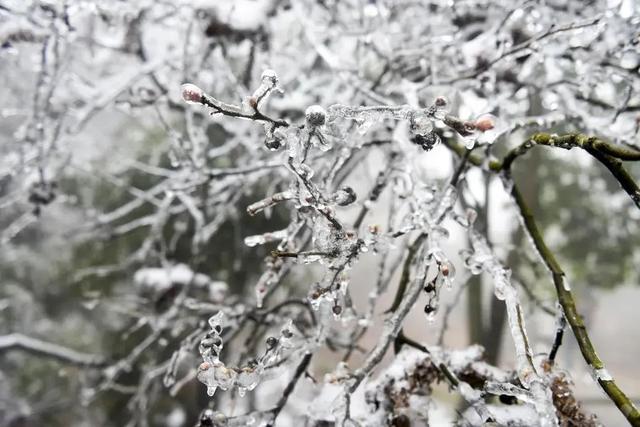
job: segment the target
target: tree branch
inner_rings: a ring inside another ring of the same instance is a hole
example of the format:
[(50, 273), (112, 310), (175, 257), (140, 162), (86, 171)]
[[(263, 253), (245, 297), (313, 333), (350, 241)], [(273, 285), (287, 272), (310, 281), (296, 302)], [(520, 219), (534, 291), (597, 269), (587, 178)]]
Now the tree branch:
[(593, 369), (598, 383), (633, 426), (640, 426), (640, 413), (631, 401), (618, 386), (606, 370), (604, 364), (597, 355), (589, 336), (582, 318), (579, 314), (570, 288), (564, 277), (564, 273), (551, 251), (546, 245), (536, 223), (532, 213), (518, 189), (514, 183), (511, 193), (520, 210), (526, 230), (531, 237), (536, 249), (551, 272), (558, 297), (566, 318), (575, 336), (584, 359)]
[(84, 353), (79, 352), (57, 344), (51, 343), (17, 333), (13, 333), (8, 335), (0, 336), (0, 353), (12, 350), (22, 350), (37, 356), (42, 356), (51, 358), (61, 362), (80, 366), (97, 368), (105, 366), (107, 363), (103, 356)]
[[(636, 206), (640, 209), (640, 189), (632, 177), (623, 166), (621, 160), (635, 161), (640, 160), (640, 151), (635, 150), (612, 144), (596, 137), (590, 137), (583, 134), (573, 133), (558, 136), (546, 133), (538, 133), (533, 135), (526, 141), (509, 152), (503, 160), (500, 168), (509, 174), (511, 166), (516, 159), (526, 153), (530, 149), (538, 145), (568, 149), (578, 147), (586, 151), (607, 168), (618, 181), (623, 189), (627, 192)], [(490, 165), (491, 170), (495, 169)]]
[[(640, 426), (640, 412), (626, 395), (618, 386), (605, 368), (604, 364), (595, 351), (583, 321), (577, 310), (571, 290), (564, 278), (564, 273), (552, 252), (546, 245), (532, 213), (517, 186), (513, 183), (511, 194), (520, 211), (525, 229), (532, 238), (535, 248), (552, 274), (553, 280), (560, 305), (577, 341), (584, 359), (593, 370), (597, 381), (605, 392), (633, 426)], [(511, 166), (516, 158), (522, 155), (535, 145), (544, 145), (569, 149), (576, 147), (583, 148), (608, 167), (640, 209), (640, 191), (635, 183), (622, 166), (618, 158), (633, 159), (631, 153), (598, 139), (580, 134), (569, 134), (561, 136), (554, 136), (544, 133), (539, 133), (534, 135), (527, 141), (509, 152), (502, 162), (489, 161), (489, 169), (495, 173), (504, 172), (509, 176)], [(445, 140), (445, 144), (459, 156), (465, 155), (465, 148), (458, 144)], [(471, 154), (467, 160), (480, 168), (483, 164), (482, 156)]]

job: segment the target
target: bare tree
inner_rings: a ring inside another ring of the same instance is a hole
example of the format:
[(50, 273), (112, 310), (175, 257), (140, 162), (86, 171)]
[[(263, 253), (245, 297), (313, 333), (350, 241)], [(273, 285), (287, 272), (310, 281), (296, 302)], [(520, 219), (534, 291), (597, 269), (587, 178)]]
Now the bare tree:
[[(640, 7), (632, 1), (557, 2), (326, 0), (148, 1), (0, 0), (0, 66), (7, 82), (2, 106), (0, 178), (0, 317), (0, 420), (7, 425), (280, 425), (399, 426), (436, 424), (432, 409), (449, 405), (433, 391), (440, 383), (460, 401), (455, 418), (459, 425), (600, 425), (574, 397), (570, 376), (556, 358), (568, 328), (596, 382), (631, 425), (640, 426), (640, 412), (598, 356), (570, 283), (616, 280), (638, 282), (640, 190), (630, 171), (640, 156)], [(585, 216), (607, 226), (592, 232), (596, 249), (611, 254), (589, 271), (588, 259), (559, 257), (546, 241), (551, 215), (565, 240), (571, 241)], [(449, 317), (467, 292), (472, 342), (464, 350), (445, 345)], [(578, 208), (557, 196), (557, 181), (585, 181), (591, 197)], [(547, 342), (535, 342), (527, 333), (527, 321), (541, 313), (556, 319)], [(514, 249), (494, 241), (489, 224), (511, 222), (518, 220)], [(557, 175), (538, 176), (558, 162), (558, 148), (588, 154), (567, 159)], [(505, 348), (516, 364), (499, 363), (503, 323), (512, 340)], [(491, 288), (493, 297), (487, 322), (481, 315), (482, 286)], [(557, 202), (540, 207), (538, 194), (550, 187)], [(437, 343), (412, 334), (436, 329)], [(416, 309), (425, 312), (418, 325), (406, 319)], [(504, 210), (489, 198), (499, 193), (509, 203)], [(523, 159), (546, 148), (553, 153), (547, 158)], [(586, 172), (570, 169), (576, 160)]]

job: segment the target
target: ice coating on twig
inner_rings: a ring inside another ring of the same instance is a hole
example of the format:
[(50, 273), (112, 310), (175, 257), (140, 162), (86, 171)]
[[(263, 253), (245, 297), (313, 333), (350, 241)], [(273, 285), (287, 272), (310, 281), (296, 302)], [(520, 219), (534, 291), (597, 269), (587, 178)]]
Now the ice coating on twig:
[(554, 426), (558, 423), (552, 400), (551, 392), (546, 380), (536, 369), (526, 330), (522, 308), (519, 302), (517, 292), (510, 279), (512, 273), (503, 267), (491, 250), (485, 238), (472, 228), (469, 228), (469, 236), (473, 251), (468, 263), (490, 274), (493, 280), (495, 297), (505, 302), (510, 333), (515, 345), (518, 377), (526, 390), (520, 391), (510, 385), (504, 386), (521, 394), (517, 397), (530, 396), (528, 400), (535, 408), (540, 417), (539, 422), (541, 426)]

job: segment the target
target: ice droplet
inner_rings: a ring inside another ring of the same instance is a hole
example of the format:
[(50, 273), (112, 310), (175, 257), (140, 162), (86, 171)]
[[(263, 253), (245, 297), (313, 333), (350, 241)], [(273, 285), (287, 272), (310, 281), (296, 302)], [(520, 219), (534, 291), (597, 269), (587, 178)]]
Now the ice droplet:
[(612, 381), (613, 379), (609, 372), (608, 372), (606, 368), (593, 368), (592, 372), (593, 376), (596, 381)]
[(630, 49), (626, 49), (628, 50), (623, 51), (620, 58), (620, 66), (625, 69), (631, 70), (637, 68), (640, 64), (640, 55), (637, 51)]
[(451, 290), (456, 273), (455, 267), (451, 262), (447, 260), (440, 264), (440, 273), (443, 278), (443, 284), (448, 288), (446, 289)]
[(265, 240), (262, 236), (258, 235), (253, 235), (255, 236), (250, 236), (245, 238), (244, 241), (245, 245), (249, 247), (254, 247), (260, 244), (264, 244)]
[(431, 133), (433, 129), (433, 123), (430, 117), (425, 114), (414, 114), (410, 122), (410, 128), (413, 133), (424, 135)]
[(435, 322), (435, 320), (437, 312), (437, 307), (429, 303), (424, 307), (424, 311), (428, 322), (431, 323)]
[(308, 180), (312, 178), (314, 173), (313, 169), (309, 166), (308, 165), (303, 163), (298, 166), (298, 172), (303, 179), (307, 179)]
[(467, 148), (469, 150), (473, 149), (476, 143), (476, 139), (475, 135), (471, 135), (473, 136), (463, 138), (463, 141), (466, 149)]

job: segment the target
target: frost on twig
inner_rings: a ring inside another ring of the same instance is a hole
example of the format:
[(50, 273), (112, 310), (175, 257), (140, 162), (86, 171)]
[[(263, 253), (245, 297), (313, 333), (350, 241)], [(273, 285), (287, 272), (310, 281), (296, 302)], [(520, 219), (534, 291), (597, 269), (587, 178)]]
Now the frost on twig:
[[(629, 2), (522, 2), (466, 2), (453, 8), (444, 2), (384, 1), (294, 1), (265, 0), (148, 2), (50, 1), (23, 0), (0, 4), (0, 51), (8, 84), (1, 114), (0, 217), (0, 322), (7, 330), (0, 342), (2, 361), (19, 368), (0, 378), (0, 400), (13, 408), (30, 399), (26, 422), (32, 424), (85, 424), (103, 420), (132, 427), (153, 424), (182, 425), (200, 412), (200, 425), (303, 425), (316, 420), (345, 426), (434, 423), (446, 411), (461, 424), (552, 425), (593, 423), (576, 402), (557, 356), (565, 327), (559, 322), (546, 366), (532, 352), (525, 325), (528, 309), (519, 298), (507, 267), (496, 257), (484, 225), (507, 227), (507, 217), (497, 208), (491, 176), (513, 174), (535, 144), (558, 148), (580, 147), (605, 166), (637, 205), (639, 191), (627, 162), (639, 161), (637, 12)], [(471, 274), (486, 273), (498, 298), (491, 307), (504, 307), (514, 347), (496, 345), (488, 351), (515, 351), (515, 373), (486, 364), (477, 345), (458, 351), (428, 345), (429, 332), (457, 311), (467, 283), (451, 247), (461, 244), (458, 224), (472, 244), (463, 257)], [(634, 230), (618, 223), (629, 216), (626, 205), (589, 165), (571, 159), (566, 168), (532, 167), (529, 179), (544, 177), (536, 186), (563, 206), (574, 201), (562, 192), (586, 181), (572, 172), (575, 163), (589, 179), (590, 204), (582, 203), (578, 212), (602, 227), (589, 228), (610, 251), (607, 269), (635, 283), (636, 271), (614, 268)], [(596, 378), (632, 423), (640, 418), (632, 402), (619, 390), (589, 344), (586, 348)], [(552, 268), (564, 311), (584, 352), (588, 337), (574, 309), (562, 270)], [(9, 331), (77, 335), (77, 348), (104, 348), (104, 355), (85, 354)], [(52, 389), (70, 396), (79, 388), (83, 410), (59, 411)], [(561, 210), (550, 226), (571, 241), (578, 222)], [(468, 406), (460, 412), (432, 386), (442, 381)], [(37, 358), (77, 365), (73, 370), (39, 369)], [(208, 400), (207, 404), (183, 391), (194, 387)], [(13, 358), (15, 349), (38, 357)], [(521, 132), (535, 135), (517, 147)], [(0, 424), (15, 424), (0, 411)], [(109, 409), (116, 398), (118, 414)]]
[(281, 329), (279, 337), (268, 337), (266, 341), (266, 347), (263, 355), (250, 361), (245, 365), (237, 367), (229, 366), (220, 359), (220, 354), (224, 346), (223, 333), (225, 315), (222, 310), (209, 319), (210, 331), (206, 333), (200, 342), (199, 349), (203, 361), (198, 368), (197, 379), (207, 386), (207, 394), (212, 397), (217, 389), (227, 390), (232, 387), (236, 387), (241, 398), (246, 392), (254, 389), (261, 380), (265, 370), (270, 368), (295, 351), (300, 349), (299, 347), (304, 344), (304, 339), (296, 329), (290, 319)]
[(472, 272), (485, 271), (493, 278), (494, 292), (496, 298), (503, 300), (506, 306), (510, 333), (515, 345), (518, 377), (524, 389), (509, 385), (505, 387), (497, 384), (486, 390), (494, 394), (503, 394), (512, 395), (532, 405), (535, 409), (539, 417), (539, 425), (544, 426), (553, 426), (558, 424), (552, 400), (552, 395), (549, 384), (549, 379), (536, 367), (526, 331), (523, 311), (519, 301), (516, 289), (510, 279), (511, 272), (503, 267), (491, 250), (485, 238), (472, 228), (470, 228), (469, 235), (473, 251), (467, 254), (467, 258), (465, 262)]

